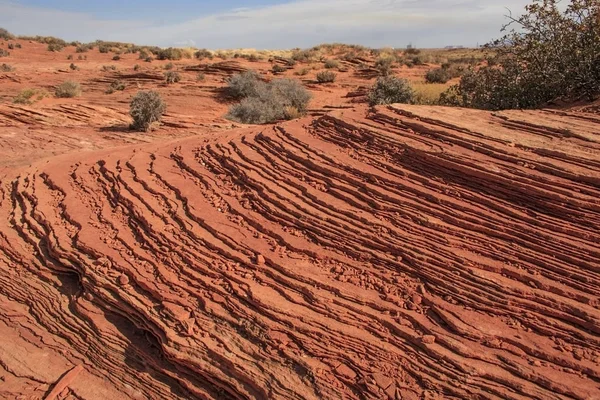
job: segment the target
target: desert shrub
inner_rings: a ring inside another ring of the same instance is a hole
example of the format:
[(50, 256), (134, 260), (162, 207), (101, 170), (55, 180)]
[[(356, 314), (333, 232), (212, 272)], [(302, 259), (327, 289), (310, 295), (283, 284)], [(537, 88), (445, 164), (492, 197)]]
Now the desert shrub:
[(21, 47), (23, 46), (19, 43), (15, 43), (15, 47), (19, 49), (23, 48)]
[(183, 58), (183, 52), (181, 49), (175, 48), (170, 47), (170, 48), (165, 49), (161, 49), (156, 53), (156, 58), (159, 60), (179, 60)]
[(132, 127), (133, 129), (146, 132), (150, 130), (153, 124), (160, 121), (166, 109), (166, 105), (158, 92), (152, 91), (140, 91), (135, 95), (130, 104), (130, 114), (133, 119)]
[(9, 43), (7, 47), (8, 47), (9, 50), (14, 50), (15, 47), (13, 43)]
[(293, 74), (300, 76), (304, 76), (308, 74), (311, 70), (310, 68), (303, 68), (298, 71), (297, 71)]
[(410, 62), (414, 65), (418, 66), (423, 65), (426, 63), (426, 60), (424, 56), (420, 54), (412, 58)]
[(199, 72), (196, 77), (197, 81), (204, 81), (206, 77), (205, 73)]
[(47, 50), (53, 52), (58, 52), (62, 50), (65, 46), (63, 44), (59, 43), (51, 43), (47, 45)]
[(105, 72), (116, 71), (116, 66), (112, 65), (105, 65), (103, 66), (102, 67), (102, 71)]
[(114, 55), (112, 59), (114, 61), (119, 61), (121, 59), (120, 55), (116, 54), (118, 55)]
[(391, 57), (387, 56), (382, 56), (377, 59), (375, 63), (375, 67), (378, 71), (380, 75), (385, 76), (392, 74), (392, 67), (395, 60)]
[(449, 103), (456, 102), (464, 106), (491, 110), (506, 109), (523, 109), (540, 107), (558, 98), (592, 100), (600, 96), (600, 3), (595, 0), (570, 0), (566, 6), (558, 0), (533, 0), (532, 4), (526, 6), (526, 13), (517, 19), (511, 18), (509, 25), (516, 24), (518, 29), (511, 31), (501, 38), (485, 46), (494, 54), (487, 58), (487, 65), (480, 68), (470, 67), (462, 77), (460, 83), (445, 95), (444, 101)]
[(3, 63), (3, 64), (0, 65), (0, 71), (3, 72), (12, 72), (14, 71), (14, 67), (11, 66), (11, 65)]
[(170, 70), (173, 69), (174, 66), (172, 62), (170, 62), (164, 66), (165, 71), (166, 70)]
[(291, 58), (296, 61), (299, 62), (307, 63), (312, 61), (316, 59), (317, 57), (318, 52), (315, 50), (312, 49), (308, 50), (297, 50), (293, 52)]
[(206, 49), (200, 49), (194, 53), (194, 57), (199, 60), (202, 60), (206, 58), (211, 59), (213, 58), (213, 53)]
[(257, 54), (252, 53), (254, 54), (250, 54), (247, 58), (250, 62), (257, 62), (261, 60), (261, 56), (260, 58)]
[(236, 99), (240, 99), (257, 95), (258, 92), (264, 89), (265, 84), (260, 78), (257, 72), (252, 70), (250, 70), (239, 74), (235, 74), (228, 80), (228, 84), (225, 91), (228, 96)]
[(287, 71), (287, 68), (278, 64), (274, 64), (272, 68), (272, 72), (275, 74), (283, 73), (283, 72)]
[(175, 71), (170, 71), (165, 73), (165, 79), (167, 84), (171, 84), (179, 82), (181, 79), (181, 77), (179, 73)]
[(71, 70), (76, 71), (74, 70), (79, 70), (79, 67), (77, 66), (73, 63), (71, 63), (69, 67)]
[(139, 57), (137, 57), (141, 60), (142, 60), (146, 59), (149, 55), (149, 53), (145, 50), (140, 50), (139, 53)]
[(72, 81), (66, 81), (61, 84), (56, 88), (55, 92), (55, 96), (59, 98), (71, 98), (76, 97), (81, 95), (82, 91), (81, 86), (78, 82)]
[(141, 68), (142, 67), (138, 64), (135, 64), (133, 68), (134, 71), (139, 71)]
[(83, 53), (87, 52), (92, 49), (93, 49), (93, 45), (89, 44), (84, 44), (76, 46), (76, 50), (75, 48), (76, 53)]
[(414, 92), (407, 80), (392, 76), (382, 76), (384, 77), (379, 77), (374, 85), (370, 90), (368, 96), (368, 101), (371, 106), (384, 104), (403, 103), (412, 103), (414, 96)]
[(430, 70), (426, 73), (425, 78), (426, 82), (431, 83), (447, 83), (451, 78), (451, 77), (447, 68), (438, 68)]
[(6, 57), (10, 55), (11, 54), (7, 51), (3, 49), (0, 49), (0, 57)]
[(149, 63), (153, 62), (154, 58), (153, 60), (153, 57), (149, 56), (145, 58), (144, 61)]
[(330, 71), (321, 71), (317, 73), (316, 78), (318, 83), (329, 83), (334, 82), (337, 76), (334, 72)]
[(111, 47), (109, 45), (103, 44), (101, 45), (99, 45), (98, 48), (99, 52), (105, 54), (110, 52), (111, 51)]
[(78, 59), (79, 61), (86, 60), (87, 60), (87, 54), (86, 56), (80, 55), (79, 54)]
[(307, 91), (301, 83), (292, 79), (285, 78), (274, 80), (268, 84), (264, 84), (251, 96), (245, 98), (238, 104), (231, 107), (226, 118), (239, 122), (253, 124), (258, 124), (271, 123), (279, 120), (286, 119), (296, 118), (304, 114), (311, 98), (311, 94)]
[(73, 55), (71, 54), (67, 56), (67, 60), (73, 60)]
[(44, 90), (38, 89), (23, 89), (12, 101), (16, 104), (32, 104), (36, 101), (42, 100), (44, 98), (49, 96), (48, 92)]
[(327, 70), (328, 69), (338, 68), (340, 65), (339, 61), (332, 59), (328, 59), (324, 62), (324, 66)]
[(114, 93), (116, 91), (121, 91), (125, 90), (126, 86), (124, 82), (119, 80), (115, 81), (113, 81), (105, 93), (110, 94)]
[(14, 34), (13, 36), (10, 32), (3, 28), (0, 28), (0, 39), (6, 40), (10, 40), (14, 39)]

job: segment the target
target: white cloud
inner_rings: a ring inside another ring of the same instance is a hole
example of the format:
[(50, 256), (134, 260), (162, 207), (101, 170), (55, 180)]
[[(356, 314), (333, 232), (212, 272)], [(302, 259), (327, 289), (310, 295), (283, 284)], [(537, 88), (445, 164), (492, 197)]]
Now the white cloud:
[(530, 0), (506, 0), (500, 5), (494, 0), (298, 0), (283, 4), (254, 8), (238, 8), (225, 13), (201, 16), (179, 23), (160, 25), (154, 24), (150, 21), (128, 20), (102, 20), (88, 14), (60, 11), (26, 6), (0, 0), (0, 25), (18, 34), (34, 34), (59, 36), (69, 40), (91, 41), (97, 39), (126, 41), (142, 44), (154, 44), (163, 46), (194, 43), (201, 47), (214, 48), (237, 48), (241, 47), (274, 48), (306, 47), (325, 42), (339, 41), (375, 46), (403, 46), (409, 43), (422, 47), (439, 47), (447, 45), (473, 45), (486, 42), (500, 34), (499, 30), (505, 21), (506, 6), (518, 15)]

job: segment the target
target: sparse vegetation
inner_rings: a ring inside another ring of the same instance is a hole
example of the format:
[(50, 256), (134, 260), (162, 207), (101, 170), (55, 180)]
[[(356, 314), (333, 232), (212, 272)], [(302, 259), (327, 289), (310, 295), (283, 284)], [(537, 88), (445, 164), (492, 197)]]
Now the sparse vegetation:
[(160, 121), (166, 110), (166, 105), (157, 91), (140, 91), (135, 95), (130, 104), (130, 114), (133, 119), (132, 128), (133, 129), (146, 132), (150, 130), (155, 123)]
[(382, 76), (384, 77), (379, 77), (374, 85), (370, 90), (368, 96), (368, 101), (371, 106), (377, 105), (399, 103), (409, 103), (413, 102), (414, 96), (414, 91), (407, 80), (392, 76)]
[(10, 32), (3, 28), (0, 28), (0, 39), (6, 40), (10, 40), (14, 39), (14, 34), (13, 36)]
[(49, 43), (47, 47), (47, 50), (51, 52), (58, 52), (64, 49), (65, 45), (57, 42), (58, 43)]
[(337, 74), (331, 71), (321, 71), (317, 73), (316, 78), (318, 83), (331, 83), (335, 81), (337, 76)]
[(15, 48), (15, 47), (14, 43), (8, 43), (7, 48), (10, 50), (14, 50)]
[(7, 57), (11, 54), (9, 52), (5, 50), (0, 48), (0, 57)]
[(113, 61), (117, 61), (121, 60), (121, 59), (120, 55), (116, 54), (118, 55), (114, 55), (112, 59)]
[(95, 47), (91, 44), (84, 44), (76, 46), (76, 53), (83, 53), (88, 52), (88, 51), (93, 49)]
[(48, 92), (44, 90), (38, 89), (24, 89), (12, 100), (16, 104), (24, 104), (28, 105), (32, 104), (36, 101), (42, 100), (44, 98), (49, 96)]
[(278, 64), (274, 64), (272, 68), (272, 72), (275, 74), (279, 74), (284, 72), (287, 71), (287, 68)]
[(79, 67), (77, 66), (73, 63), (71, 63), (69, 67), (71, 70), (76, 71), (74, 70), (79, 70)]
[(126, 86), (124, 82), (119, 80), (115, 81), (113, 81), (105, 93), (107, 94), (111, 94), (115, 92), (116, 91), (121, 91), (125, 90)]
[(144, 51), (143, 49), (139, 51), (139, 57), (137, 57), (141, 60), (144, 60), (149, 57), (149, 53), (145, 50)]
[(165, 71), (166, 70), (170, 70), (173, 69), (174, 66), (172, 62), (170, 62), (164, 66)]
[(3, 72), (12, 72), (14, 71), (14, 67), (11, 66), (11, 65), (4, 63), (0, 65), (0, 71)]
[(117, 69), (117, 67), (113, 65), (103, 65), (102, 67), (102, 71), (105, 72), (116, 71)]
[(159, 60), (179, 60), (183, 58), (183, 52), (181, 49), (175, 48), (170, 47), (170, 48), (165, 49), (161, 49), (156, 53), (156, 58)]
[(199, 60), (202, 60), (206, 58), (211, 59), (213, 59), (213, 53), (208, 50), (204, 49), (200, 49), (194, 53), (194, 57)]
[(145, 58), (144, 61), (150, 63), (154, 60), (153, 57), (149, 56)]
[(340, 64), (341, 63), (337, 60), (332, 59), (328, 59), (324, 62), (324, 66), (326, 69), (330, 69), (339, 68)]
[(110, 52), (111, 51), (111, 47), (109, 45), (101, 44), (103, 45), (99, 45), (98, 48), (99, 52), (105, 54)]
[(294, 74), (300, 76), (304, 76), (308, 74), (311, 70), (311, 69), (306, 67), (301, 69), (300, 70), (295, 72)]
[(227, 115), (229, 119), (239, 122), (253, 124), (260, 124), (269, 123), (284, 119), (296, 118), (305, 114), (311, 95), (299, 81), (286, 78), (274, 80), (267, 84), (259, 80), (257, 74), (245, 73), (232, 77), (233, 85), (236, 93), (245, 93), (240, 103), (231, 107)]
[(392, 74), (392, 67), (395, 61), (395, 59), (389, 56), (382, 56), (377, 59), (375, 63), (375, 67), (378, 71), (381, 76), (387, 76)]
[(165, 79), (167, 84), (171, 84), (179, 82), (181, 80), (181, 76), (178, 72), (174, 71), (170, 71), (165, 73)]
[(204, 81), (206, 77), (205, 73), (199, 72), (196, 77), (197, 81)]
[(141, 70), (139, 69), (141, 68), (139, 64), (135, 64), (133, 68), (134, 72), (135, 71)]
[(58, 86), (55, 91), (55, 96), (59, 98), (71, 98), (80, 96), (82, 92), (81, 86), (78, 82), (72, 81), (66, 81)]
[(487, 57), (487, 65), (480, 68), (471, 68), (462, 76), (460, 84), (450, 89), (441, 99), (445, 103), (492, 110), (537, 108), (558, 98), (575, 99), (594, 99), (600, 96), (600, 5), (597, 0), (570, 0), (566, 7), (557, 0), (535, 0), (526, 7), (526, 13), (517, 19), (510, 17), (510, 23), (518, 27), (501, 38), (487, 45), (487, 49), (493, 51), (493, 55)]

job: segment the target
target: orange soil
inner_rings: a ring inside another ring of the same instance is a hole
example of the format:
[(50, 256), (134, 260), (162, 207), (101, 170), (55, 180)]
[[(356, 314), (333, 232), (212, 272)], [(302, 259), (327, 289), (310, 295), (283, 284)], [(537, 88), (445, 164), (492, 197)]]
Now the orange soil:
[[(309, 84), (315, 95), (310, 117), (271, 126), (239, 127), (221, 118), (228, 107), (215, 96), (227, 72), (210, 73), (205, 82), (195, 82), (195, 72), (184, 72), (184, 82), (166, 87), (159, 81), (132, 77), (125, 93), (103, 94), (113, 74), (98, 72), (112, 55), (91, 52), (79, 72), (53, 73), (70, 49), (53, 55), (41, 45), (29, 44), (9, 57), (17, 72), (1, 75), (3, 101), (0, 110), (0, 398), (119, 399), (403, 399), (480, 398), (600, 399), (600, 120), (595, 114), (554, 110), (490, 112), (449, 108), (400, 105), (371, 110), (343, 96), (370, 82), (345, 73), (337, 83), (323, 87)], [(158, 88), (170, 107), (164, 126), (149, 135), (127, 132), (127, 102), (138, 86)], [(77, 99), (47, 99), (30, 106), (15, 106), (8, 101), (23, 87), (50, 87), (69, 78), (83, 82), (84, 96)], [(135, 65), (134, 54), (114, 65)], [(267, 70), (270, 63), (246, 63)]]

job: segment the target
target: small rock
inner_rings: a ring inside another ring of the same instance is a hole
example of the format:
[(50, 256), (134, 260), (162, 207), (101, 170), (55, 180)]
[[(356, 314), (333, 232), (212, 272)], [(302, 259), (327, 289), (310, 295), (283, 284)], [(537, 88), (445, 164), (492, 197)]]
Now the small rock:
[(357, 375), (356, 374), (353, 370), (344, 364), (340, 364), (336, 369), (337, 372), (341, 375), (347, 378), (351, 379), (355, 379)]
[(84, 299), (88, 301), (92, 301), (93, 299), (93, 295), (91, 293), (87, 292), (83, 295)]
[(118, 283), (121, 285), (127, 285), (129, 283), (129, 279), (127, 275), (123, 274), (121, 274), (118, 279)]
[(263, 265), (267, 262), (262, 254), (257, 254), (256, 257), (256, 263), (259, 265)]
[(435, 343), (436, 337), (432, 335), (424, 335), (421, 339), (422, 343), (427, 344), (431, 344)]
[(421, 296), (417, 294), (413, 294), (412, 298), (412, 302), (416, 305), (420, 305), (422, 302), (422, 298)]
[(532, 364), (533, 365), (537, 367), (543, 366), (542, 365), (542, 363), (538, 360), (534, 360)]

